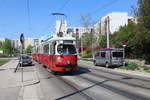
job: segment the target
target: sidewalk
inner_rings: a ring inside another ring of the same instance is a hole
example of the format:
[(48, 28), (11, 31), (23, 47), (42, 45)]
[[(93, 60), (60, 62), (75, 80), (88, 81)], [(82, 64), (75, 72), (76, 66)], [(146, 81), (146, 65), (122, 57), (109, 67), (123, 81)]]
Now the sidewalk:
[[(17, 95), (19, 95), (18, 100), (39, 100), (39, 93), (38, 95), (37, 90), (39, 86), (38, 82), (39, 84), (40, 82), (37, 77), (36, 72), (35, 66), (27, 66), (23, 67), (23, 83), (22, 80), (22, 69), (20, 66), (15, 74), (14, 71), (18, 63), (18, 60), (10, 60), (8, 63), (2, 66), (0, 66), (0, 81), (1, 79), (0, 85), (0, 89), (7, 89), (15, 87), (20, 87), (21, 89), (19, 94)], [(9, 94), (8, 95), (9, 97)]]

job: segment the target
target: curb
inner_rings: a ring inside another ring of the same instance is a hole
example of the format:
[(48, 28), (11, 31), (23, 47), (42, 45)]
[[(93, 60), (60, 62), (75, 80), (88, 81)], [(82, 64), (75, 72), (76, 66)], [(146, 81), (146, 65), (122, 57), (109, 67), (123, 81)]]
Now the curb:
[(150, 78), (150, 73), (137, 71), (125, 70), (118, 69), (114, 69), (113, 71), (125, 74), (133, 75), (137, 76), (142, 77)]
[[(122, 70), (122, 69), (107, 69), (107, 70), (109, 70), (109, 71), (114, 71), (114, 72), (122, 73), (122, 74), (135, 75), (135, 76), (146, 77), (146, 78), (150, 78), (150, 73), (147, 73), (147, 72), (140, 72), (140, 71)], [(89, 64), (94, 64), (91, 61), (83, 61), (83, 60), (80, 60), (81, 62), (89, 63)], [(95, 68), (101, 68), (100, 66), (97, 67), (97, 66), (92, 65), (93, 67), (95, 67)], [(104, 69), (106, 69), (105, 66)], [(103, 67), (102, 67), (103, 68)]]

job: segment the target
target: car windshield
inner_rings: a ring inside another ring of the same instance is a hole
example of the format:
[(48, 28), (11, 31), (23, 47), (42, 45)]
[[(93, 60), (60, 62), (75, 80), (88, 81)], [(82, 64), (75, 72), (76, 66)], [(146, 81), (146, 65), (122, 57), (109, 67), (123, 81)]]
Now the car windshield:
[(58, 44), (57, 50), (59, 54), (69, 55), (72, 54), (76, 54), (76, 50), (74, 46), (75, 45), (68, 45), (60, 44), (59, 46)]
[(112, 55), (113, 53), (113, 57), (123, 57), (123, 52), (113, 52)]
[(23, 55), (22, 58), (23, 59), (30, 59), (30, 57), (28, 56)]

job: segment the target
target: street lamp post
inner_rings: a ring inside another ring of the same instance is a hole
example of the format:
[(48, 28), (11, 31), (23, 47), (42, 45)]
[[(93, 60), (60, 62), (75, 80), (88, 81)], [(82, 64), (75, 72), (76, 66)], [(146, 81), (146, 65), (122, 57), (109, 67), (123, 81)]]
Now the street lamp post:
[(124, 58), (123, 66), (125, 66), (125, 49), (127, 40), (126, 42), (126, 40), (122, 40), (123, 53), (123, 60)]
[(107, 48), (111, 47), (109, 45), (109, 32), (110, 34), (109, 29), (109, 17), (107, 17), (106, 22), (106, 26), (107, 30), (106, 28), (107, 32)]
[(23, 53), (24, 43), (24, 37), (23, 32), (20, 37), (20, 41), (22, 45), (21, 54), (21, 64), (22, 72), (22, 76), (21, 74), (22, 78), (21, 77), (22, 81), (23, 83), (23, 63), (22, 59), (23, 55), (22, 57)]

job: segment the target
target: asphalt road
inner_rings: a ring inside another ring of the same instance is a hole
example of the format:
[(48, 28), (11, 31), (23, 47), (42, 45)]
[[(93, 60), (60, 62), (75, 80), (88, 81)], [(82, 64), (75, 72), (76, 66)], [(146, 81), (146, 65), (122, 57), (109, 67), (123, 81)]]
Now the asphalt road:
[(42, 64), (35, 63), (36, 68), (37, 72), (37, 75), (40, 81), (40, 89), (42, 93), (43, 96), (42, 96), (41, 100), (89, 100), (150, 100), (150, 79), (145, 77), (141, 77), (133, 75), (129, 75), (116, 72), (112, 70), (108, 70), (107, 68), (94, 66), (90, 63), (81, 62), (80, 60), (79, 65), (79, 70), (75, 73), (70, 74), (59, 73), (58, 75), (54, 75), (41, 65)]

